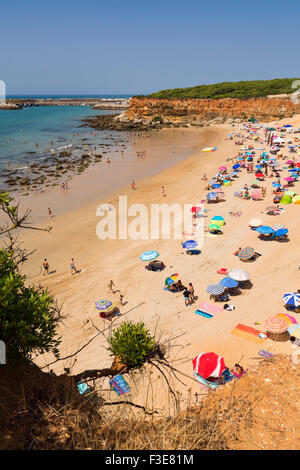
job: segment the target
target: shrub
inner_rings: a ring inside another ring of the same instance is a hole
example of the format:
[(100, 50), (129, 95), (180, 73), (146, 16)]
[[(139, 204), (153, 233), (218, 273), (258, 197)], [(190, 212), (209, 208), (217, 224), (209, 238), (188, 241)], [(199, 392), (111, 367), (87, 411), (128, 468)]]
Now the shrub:
[(121, 359), (119, 360), (130, 369), (136, 369), (142, 367), (145, 363), (150, 358), (156, 344), (148, 329), (145, 327), (144, 323), (140, 323), (124, 322), (114, 331), (108, 341), (110, 345), (109, 349), (114, 357)]

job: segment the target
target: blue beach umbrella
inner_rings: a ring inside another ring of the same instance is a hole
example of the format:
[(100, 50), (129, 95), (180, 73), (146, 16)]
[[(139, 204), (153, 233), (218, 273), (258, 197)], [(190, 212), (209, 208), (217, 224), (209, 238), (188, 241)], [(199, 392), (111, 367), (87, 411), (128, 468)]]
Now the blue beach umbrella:
[(207, 199), (212, 200), (217, 198), (217, 194), (214, 192), (209, 192), (206, 196)]
[(187, 241), (182, 244), (183, 248), (187, 249), (191, 249), (195, 248), (198, 244), (198, 242), (193, 240), (189, 240)]
[(288, 229), (283, 228), (278, 230), (274, 233), (274, 236), (280, 236), (284, 235), (288, 233)]
[(239, 168), (240, 168), (240, 164), (236, 164), (232, 166), (232, 169), (235, 170)]
[(160, 254), (156, 251), (150, 250), (146, 251), (140, 256), (140, 258), (143, 261), (150, 261), (158, 257), (159, 255)]
[(256, 230), (257, 231), (262, 234), (270, 234), (275, 233), (275, 230), (272, 228), (268, 226), (259, 226), (261, 227), (257, 227)]
[(285, 305), (297, 307), (300, 306), (300, 294), (298, 293), (285, 293), (282, 299), (285, 304)]
[(215, 221), (224, 221), (224, 218), (221, 216), (215, 216), (210, 220)]
[(273, 181), (272, 186), (276, 188), (280, 188), (281, 186), (281, 184), (276, 182), (274, 182)]
[(212, 186), (212, 188), (215, 188), (213, 189), (221, 187), (221, 184), (219, 183), (214, 183)]
[(219, 284), (223, 287), (226, 288), (234, 288), (238, 286), (239, 282), (235, 280), (230, 278), (231, 277), (226, 277), (222, 279)]

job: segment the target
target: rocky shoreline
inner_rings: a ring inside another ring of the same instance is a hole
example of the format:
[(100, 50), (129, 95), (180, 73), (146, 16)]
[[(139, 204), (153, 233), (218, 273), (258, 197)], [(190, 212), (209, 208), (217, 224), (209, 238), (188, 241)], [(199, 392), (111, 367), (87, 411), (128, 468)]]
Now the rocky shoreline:
[[(48, 188), (57, 186), (64, 182), (70, 180), (73, 176), (81, 174), (87, 170), (90, 166), (93, 166), (100, 162), (105, 161), (106, 154), (109, 152), (124, 151), (127, 145), (128, 141), (125, 135), (122, 138), (110, 137), (111, 143), (100, 143), (95, 147), (94, 143), (89, 143), (86, 138), (82, 139), (82, 145), (79, 144), (73, 147), (42, 158), (37, 158), (22, 168), (18, 169), (14, 168), (6, 168), (1, 171), (0, 191), (18, 192), (21, 195), (27, 195), (31, 192), (41, 192)], [(29, 152), (34, 155), (36, 152)], [(83, 148), (88, 146), (91, 148)]]

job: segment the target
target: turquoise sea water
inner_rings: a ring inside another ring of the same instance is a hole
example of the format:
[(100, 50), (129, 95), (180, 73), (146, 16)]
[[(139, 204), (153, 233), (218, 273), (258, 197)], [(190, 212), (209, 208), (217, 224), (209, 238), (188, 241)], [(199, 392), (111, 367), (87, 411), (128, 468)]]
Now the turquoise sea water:
[(51, 148), (56, 150), (61, 147), (72, 144), (74, 146), (81, 141), (88, 134), (88, 141), (92, 144), (101, 143), (108, 133), (107, 131), (102, 131), (94, 132), (95, 135), (91, 136), (91, 129), (79, 127), (85, 117), (102, 114), (110, 114), (115, 111), (105, 111), (95, 110), (88, 106), (42, 106), (38, 107), (26, 107), (20, 110), (0, 110), (0, 171), (6, 168), (18, 168), (25, 164), (49, 155)]

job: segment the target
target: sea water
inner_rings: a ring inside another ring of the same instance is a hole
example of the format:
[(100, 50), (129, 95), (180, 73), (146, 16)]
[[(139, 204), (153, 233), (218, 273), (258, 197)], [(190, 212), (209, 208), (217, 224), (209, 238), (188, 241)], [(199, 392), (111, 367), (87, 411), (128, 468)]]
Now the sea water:
[[(106, 140), (108, 135), (114, 135), (115, 133), (111, 131), (98, 131), (91, 133), (94, 130), (84, 127), (80, 127), (84, 118), (102, 114), (120, 113), (120, 111), (105, 110), (96, 110), (89, 106), (32, 106), (17, 110), (0, 110), (0, 171), (7, 168), (14, 169), (22, 168), (33, 161), (37, 161), (47, 157), (54, 151), (61, 150), (65, 147), (72, 145), (73, 148), (82, 143), (82, 139), (86, 138), (91, 145), (96, 145)], [(59, 98), (56, 96), (51, 96), (51, 98)], [(38, 98), (45, 98), (43, 95)], [(70, 98), (75, 97), (71, 95)]]

